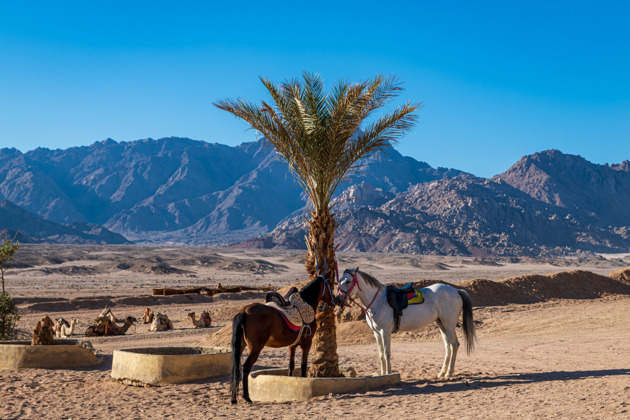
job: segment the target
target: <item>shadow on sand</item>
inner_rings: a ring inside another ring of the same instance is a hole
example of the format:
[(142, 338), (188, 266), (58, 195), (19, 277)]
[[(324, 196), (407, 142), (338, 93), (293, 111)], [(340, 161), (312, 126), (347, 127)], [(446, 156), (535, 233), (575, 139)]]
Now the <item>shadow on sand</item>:
[[(399, 385), (383, 390), (382, 395), (373, 395), (370, 397), (383, 397), (426, 394), (445, 393), (467, 391), (475, 389), (494, 388), (526, 384), (559, 381), (567, 381), (601, 377), (630, 375), (630, 369), (605, 369), (603, 370), (565, 371), (559, 371), (532, 373), (522, 373), (494, 376), (459, 376), (449, 381), (427, 380), (404, 381)], [(362, 397), (358, 394), (341, 396), (341, 398), (351, 398)]]

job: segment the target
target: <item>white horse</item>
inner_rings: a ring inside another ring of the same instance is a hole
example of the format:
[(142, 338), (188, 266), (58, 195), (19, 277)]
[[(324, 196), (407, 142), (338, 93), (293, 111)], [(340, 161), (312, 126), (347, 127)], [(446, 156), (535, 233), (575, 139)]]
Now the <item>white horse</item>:
[[(444, 342), (446, 354), (443, 366), (437, 378), (446, 379), (452, 377), (459, 344), (456, 333), (456, 328), (460, 314), (463, 310), (463, 328), (466, 340), (468, 354), (473, 350), (475, 338), (475, 331), (470, 297), (465, 291), (443, 284), (435, 284), (421, 290), (424, 296), (423, 303), (409, 305), (403, 312), (400, 322), (400, 331), (413, 331), (428, 326), (431, 322), (436, 322)], [(374, 334), (377, 342), (381, 364), (381, 374), (391, 374), (390, 358), (391, 354), (391, 335), (394, 329), (394, 316), (392, 307), (388, 304), (386, 286), (381, 283), (373, 277), (357, 269), (346, 270), (340, 280), (338, 287), (338, 301), (347, 307), (356, 302), (365, 312), (367, 322)], [(360, 303), (355, 301), (355, 297), (359, 299)]]

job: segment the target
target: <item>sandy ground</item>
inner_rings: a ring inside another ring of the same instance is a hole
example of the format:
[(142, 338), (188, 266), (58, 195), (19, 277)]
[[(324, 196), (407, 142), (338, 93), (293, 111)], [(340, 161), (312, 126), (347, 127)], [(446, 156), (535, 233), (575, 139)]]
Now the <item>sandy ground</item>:
[[(149, 346), (193, 345), (229, 323), (234, 313), (246, 303), (262, 300), (263, 293), (243, 293), (238, 295), (150, 297), (151, 287), (186, 287), (221, 284), (270, 285), (281, 287), (303, 278), (299, 252), (247, 252), (226, 250), (95, 247), (29, 247), (7, 277), (8, 291), (19, 300), (21, 336), (26, 337), (43, 314), (80, 319), (74, 338), (81, 339), (85, 328), (107, 303), (118, 317), (139, 316), (148, 304), (155, 311), (165, 311), (175, 323), (175, 330), (151, 334), (145, 324), (132, 327), (126, 336), (91, 338), (94, 347), (104, 354), (105, 362), (97, 368), (48, 370), (36, 369), (0, 370), (0, 419), (26, 418), (75, 419), (114, 418), (137, 419), (154, 418), (293, 418), (304, 415), (313, 418), (378, 418), (382, 417), (441, 418), (630, 418), (630, 295), (607, 295), (593, 300), (556, 299), (532, 304), (474, 307), (479, 339), (475, 352), (467, 356), (462, 349), (457, 361), (455, 379), (440, 382), (436, 379), (445, 351), (434, 326), (423, 332), (398, 334), (394, 337), (392, 363), (403, 379), (400, 385), (359, 394), (331, 395), (296, 403), (264, 403), (229, 405), (227, 377), (156, 388), (137, 388), (114, 383), (109, 378), (114, 348)], [(339, 265), (344, 268), (358, 265), (384, 282), (435, 278), (455, 283), (474, 278), (497, 279), (536, 272), (541, 274), (579, 268), (604, 274), (629, 264), (626, 256), (562, 260), (478, 260), (460, 257), (421, 257), (343, 254)], [(354, 367), (360, 375), (378, 374), (379, 366), (375, 341), (363, 321), (340, 323), (338, 333), (340, 364)], [(266, 349), (254, 368), (283, 367), (287, 364), (287, 351)], [(209, 329), (193, 329), (187, 314), (210, 308), (215, 326)]]

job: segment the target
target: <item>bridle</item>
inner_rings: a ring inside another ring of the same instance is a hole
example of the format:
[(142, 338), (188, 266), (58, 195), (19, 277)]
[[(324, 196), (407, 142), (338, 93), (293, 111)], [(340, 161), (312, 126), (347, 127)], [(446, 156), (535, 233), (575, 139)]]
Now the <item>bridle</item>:
[(351, 295), (351, 293), (355, 286), (357, 287), (359, 291), (363, 291), (362, 290), (359, 283), (357, 277), (358, 270), (356, 270), (351, 274), (353, 275), (351, 284), (349, 289), (345, 292), (338, 288), (338, 299), (341, 303), (343, 307), (351, 307), (353, 303), (358, 306), (363, 310), (367, 317), (373, 320), (368, 311), (376, 299), (380, 292), (380, 287), (378, 287), (376, 292), (369, 305), (365, 307), (359, 302), (354, 299)]
[(320, 302), (324, 304), (318, 306), (319, 311), (323, 311), (327, 308), (327, 304), (323, 299), (327, 288), (332, 301), (332, 299), (334, 295), (331, 288), (330, 283), (327, 279), (326, 276), (320, 274), (318, 277), (322, 277), (322, 278), (324, 282), (324, 286), (322, 290), (320, 298)]
[[(333, 306), (335, 306), (333, 298), (334, 294), (333, 293), (329, 282), (325, 275), (319, 274), (318, 277), (322, 277), (324, 281), (326, 287), (322, 289), (322, 293), (320, 297), (320, 302), (323, 302), (323, 305), (318, 306), (319, 311), (323, 311), (327, 308), (327, 303), (322, 300), (324, 296), (326, 288), (328, 289), (330, 297), (333, 302)], [(316, 269), (318, 273), (322, 273), (321, 272), (319, 264), (319, 261), (317, 257), (317, 250), (314, 244), (313, 249), (315, 256)], [(324, 254), (324, 264), (326, 273), (328, 273), (328, 269), (326, 260), (326, 256)], [(338, 277), (338, 271), (337, 273), (337, 279)]]
[[(350, 287), (347, 291), (342, 291), (341, 288), (338, 288), (338, 301), (341, 302), (343, 307), (351, 307), (352, 304), (356, 303), (351, 295), (351, 293), (355, 286), (357, 287), (359, 291), (363, 291), (362, 290), (359, 283), (357, 279), (357, 273), (356, 270), (353, 274), (352, 281)], [(350, 301), (350, 303), (347, 302)]]

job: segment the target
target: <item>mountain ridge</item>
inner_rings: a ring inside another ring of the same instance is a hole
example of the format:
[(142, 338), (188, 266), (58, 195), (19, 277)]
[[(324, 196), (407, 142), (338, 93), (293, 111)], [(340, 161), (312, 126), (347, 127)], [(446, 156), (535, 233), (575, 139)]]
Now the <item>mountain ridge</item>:
[[(629, 219), (612, 228), (606, 224), (616, 217), (623, 221), (623, 208), (616, 214), (608, 211), (610, 200), (618, 200), (625, 204), (626, 192), (630, 190), (630, 178), (625, 174), (630, 168), (627, 161), (614, 165), (595, 165), (578, 156), (568, 155), (552, 150), (524, 157), (503, 174), (487, 179), (468, 174), (422, 183), (375, 206), (348, 206), (337, 214), (338, 227), (335, 235), (340, 249), (347, 251), (362, 251), (472, 255), (479, 256), (495, 255), (532, 256), (575, 253), (580, 251), (601, 252), (630, 252)], [(541, 155), (551, 155), (555, 160), (578, 161), (583, 167), (576, 169), (596, 180), (594, 190), (602, 183), (613, 185), (608, 194), (586, 202), (587, 210), (583, 210), (573, 191), (580, 190), (572, 183), (572, 189), (561, 187), (567, 181), (556, 173), (548, 174), (539, 169), (534, 173), (542, 180), (555, 180), (544, 184), (546, 196), (532, 186), (532, 177), (522, 176), (522, 168)], [(283, 220), (275, 230), (267, 234), (233, 246), (272, 248), (304, 247), (305, 222), (294, 217)], [(568, 197), (570, 205), (549, 199), (549, 197)], [(618, 171), (610, 181), (610, 170)]]
[(0, 200), (0, 237), (9, 238), (15, 237), (19, 241), (25, 243), (43, 243), (86, 244), (127, 244), (132, 243), (121, 235), (112, 232), (98, 225), (77, 222), (66, 224), (58, 224), (34, 215), (20, 207), (6, 200)]
[[(24, 153), (14, 149), (0, 149), (0, 197), (51, 222), (66, 224), (77, 222), (95, 224), (137, 242), (183, 245), (236, 244), (243, 247), (303, 248), (303, 218), (306, 213), (306, 200), (293, 175), (263, 139), (234, 147), (184, 138), (170, 137), (122, 142), (108, 139), (85, 146), (53, 150), (40, 148)], [(628, 209), (630, 205), (630, 161), (609, 165), (594, 164), (579, 156), (566, 154), (553, 149), (525, 156), (503, 173), (487, 179), (448, 168), (434, 168), (388, 147), (384, 154), (373, 155), (360, 162), (363, 169), (341, 185), (335, 197), (338, 228), (336, 237), (342, 250), (481, 255), (503, 255), (590, 252), (628, 252), (630, 245)]]
[[(234, 242), (271, 231), (283, 217), (304, 207), (305, 200), (298, 183), (265, 140), (246, 143), (233, 147), (191, 139), (171, 137), (123, 142), (108, 139), (86, 146), (52, 150), (41, 148), (25, 153), (12, 149), (0, 149), (0, 199), (6, 199), (41, 217), (57, 223), (79, 222), (95, 223), (140, 242), (166, 241), (170, 243), (204, 244)], [(369, 181), (377, 187), (392, 192), (404, 190), (419, 182), (459, 174), (457, 170), (432, 168), (427, 164), (401, 155), (391, 147), (384, 155), (372, 156), (362, 161), (368, 170), (354, 176), (351, 182)], [(388, 176), (394, 166), (398, 172), (395, 176)]]

